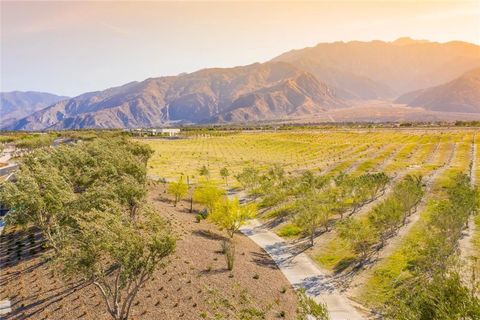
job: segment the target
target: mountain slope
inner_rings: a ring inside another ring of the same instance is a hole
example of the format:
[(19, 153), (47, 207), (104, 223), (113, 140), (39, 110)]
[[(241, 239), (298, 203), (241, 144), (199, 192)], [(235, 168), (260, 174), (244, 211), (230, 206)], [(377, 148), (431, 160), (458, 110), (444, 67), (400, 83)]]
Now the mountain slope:
[(395, 102), (417, 107), (422, 107), (428, 110), (454, 112), (459, 112), (480, 113), (480, 67), (463, 74), (461, 77), (442, 85), (408, 93), (398, 98)]
[(40, 92), (29, 91), (25, 92), (17, 91), (5, 92), (0, 93), (0, 128), (10, 125), (16, 121), (61, 100), (68, 99), (68, 97), (62, 96), (58, 96), (53, 94)]
[(354, 41), (350, 42), (321, 43), (314, 47), (291, 51), (274, 58), (273, 61), (285, 61), (314, 74), (319, 80), (339, 89), (339, 95), (343, 92), (345, 97), (366, 99), (392, 97), (408, 92), (438, 85), (454, 79), (470, 69), (480, 66), (480, 46), (459, 41), (444, 43), (439, 43), (402, 38), (392, 42), (375, 41), (367, 42)]
[(184, 74), (174, 77), (165, 77), (148, 79), (142, 82), (135, 82), (103, 91), (88, 93), (53, 105), (17, 122), (12, 128), (16, 130), (69, 129), (84, 128), (148, 127), (159, 126), (168, 121), (184, 121), (198, 123), (224, 120), (229, 121), (276, 119), (293, 114), (303, 114), (311, 112), (319, 112), (328, 108), (344, 106), (344, 102), (336, 97), (332, 90), (304, 71), (284, 62), (269, 63), (222, 69), (218, 68), (201, 70), (190, 74)]

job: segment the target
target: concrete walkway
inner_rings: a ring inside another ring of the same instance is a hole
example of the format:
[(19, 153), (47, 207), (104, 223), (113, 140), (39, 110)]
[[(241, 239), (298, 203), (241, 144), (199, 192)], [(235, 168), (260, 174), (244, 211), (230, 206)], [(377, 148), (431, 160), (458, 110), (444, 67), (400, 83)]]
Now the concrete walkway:
[[(0, 163), (7, 163), (8, 165), (0, 169), (0, 174), (8, 174), (12, 171), (9, 169), (16, 170), (17, 164), (9, 162), (15, 149), (11, 147), (4, 149), (0, 156)], [(0, 316), (8, 314), (12, 311), (11, 307), (11, 303), (9, 299), (0, 300)], [(1, 235), (5, 226), (4, 217), (0, 217), (0, 235)]]
[(290, 245), (274, 233), (262, 227), (261, 223), (257, 220), (251, 220), (249, 224), (241, 228), (241, 232), (245, 234), (266, 251), (272, 258), (291, 284), (296, 288), (305, 288), (307, 294), (317, 301), (326, 304), (331, 320), (355, 320), (366, 319), (354, 306), (353, 302), (338, 292), (330, 281), (332, 279), (326, 273), (321, 271), (311, 259), (305, 253), (295, 254)]
[(0, 303), (0, 315), (4, 315), (11, 312), (12, 311), (11, 307), (11, 303), (10, 300), (1, 300)]

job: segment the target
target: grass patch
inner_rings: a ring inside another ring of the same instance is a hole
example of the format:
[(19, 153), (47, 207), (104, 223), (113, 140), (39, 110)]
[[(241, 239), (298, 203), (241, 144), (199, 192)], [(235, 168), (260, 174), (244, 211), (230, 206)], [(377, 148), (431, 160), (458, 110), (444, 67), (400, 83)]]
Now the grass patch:
[(276, 232), (279, 236), (287, 238), (297, 237), (302, 232), (301, 228), (291, 223), (289, 223), (283, 226)]
[(351, 263), (355, 260), (356, 256), (351, 250), (348, 244), (344, 241), (338, 238), (336, 238), (328, 243), (325, 248), (321, 249), (321, 253), (314, 255), (313, 258), (315, 261), (325, 268), (329, 270), (338, 271), (345, 267), (345, 263), (347, 262)]

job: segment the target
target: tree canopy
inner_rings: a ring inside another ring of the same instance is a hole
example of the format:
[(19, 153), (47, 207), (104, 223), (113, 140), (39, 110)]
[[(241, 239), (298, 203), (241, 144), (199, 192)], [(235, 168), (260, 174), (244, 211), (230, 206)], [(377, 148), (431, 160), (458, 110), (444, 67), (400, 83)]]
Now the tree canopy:
[(157, 212), (145, 204), (146, 184), (146, 164), (151, 152), (146, 146), (132, 142), (124, 138), (102, 139), (45, 149), (37, 149), (23, 158), (15, 182), (6, 182), (0, 192), (0, 199), (11, 209), (7, 219), (12, 223), (37, 226), (52, 249), (51, 254), (54, 262), (59, 263), (59, 269), (94, 284), (101, 292), (109, 312), (114, 319), (123, 320), (128, 319), (132, 302), (143, 285), (152, 275), (163, 259), (175, 250), (175, 238), (171, 235), (168, 223), (159, 216)]

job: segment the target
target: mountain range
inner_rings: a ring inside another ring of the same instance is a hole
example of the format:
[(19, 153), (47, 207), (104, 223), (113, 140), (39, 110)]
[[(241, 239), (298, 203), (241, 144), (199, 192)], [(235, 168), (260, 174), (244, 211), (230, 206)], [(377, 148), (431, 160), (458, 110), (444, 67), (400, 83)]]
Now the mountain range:
[[(22, 130), (157, 127), (171, 122), (198, 123), (237, 122), (282, 120), (305, 117), (315, 118), (323, 113), (377, 100), (388, 101), (431, 111), (461, 113), (480, 113), (480, 86), (478, 78), (480, 63), (480, 46), (462, 42), (439, 43), (402, 38), (392, 42), (377, 41), (321, 43), (314, 47), (287, 52), (267, 62), (231, 68), (213, 68), (182, 75), (152, 78), (101, 91), (86, 93), (73, 98), (59, 97), (48, 106), (36, 107), (23, 114), (10, 116), (7, 122), (1, 121), (3, 129)], [(26, 106), (10, 104), (8, 110), (27, 110)], [(1, 110), (4, 110), (3, 93)]]
[(29, 92), (12, 91), (14, 92), (6, 92), (0, 93), (0, 128), (10, 126), (16, 122), (17, 120), (27, 116), (45, 108), (59, 101), (70, 98), (65, 96), (59, 96), (48, 93), (28, 91)]
[(441, 85), (408, 93), (399, 97), (395, 102), (402, 103), (415, 107), (421, 107), (430, 110), (447, 112), (453, 110), (458, 110), (463, 112), (480, 113), (480, 68), (476, 68), (449, 82)]

